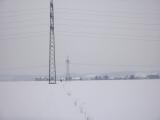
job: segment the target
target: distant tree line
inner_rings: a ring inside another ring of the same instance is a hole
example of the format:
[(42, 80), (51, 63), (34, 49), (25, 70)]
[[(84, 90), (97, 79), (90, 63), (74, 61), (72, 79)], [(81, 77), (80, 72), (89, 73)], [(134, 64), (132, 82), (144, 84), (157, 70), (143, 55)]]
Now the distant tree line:
[(96, 76), (91, 79), (93, 80), (129, 80), (142, 79), (160, 79), (160, 75), (156, 74), (150, 74), (143, 77), (137, 76), (133, 74), (129, 75), (121, 76), (117, 77), (117, 76), (111, 78), (110, 76), (106, 75), (96, 75)]
[[(142, 77), (141, 76), (137, 76), (134, 74), (127, 75), (115, 76), (110, 76), (106, 74), (104, 75), (97, 75), (90, 77), (86, 79), (86, 78), (81, 76), (77, 76), (75, 77), (71, 76), (69, 80), (74, 80), (72, 81), (77, 80), (134, 80), (138, 79), (136, 80), (141, 79), (160, 79), (160, 75), (158, 74), (149, 74)], [(48, 77), (44, 76), (45, 77), (38, 77), (34, 79), (37, 81), (48, 81)], [(57, 80), (64, 81), (66, 80), (64, 76), (60, 76), (62, 77), (58, 77)]]

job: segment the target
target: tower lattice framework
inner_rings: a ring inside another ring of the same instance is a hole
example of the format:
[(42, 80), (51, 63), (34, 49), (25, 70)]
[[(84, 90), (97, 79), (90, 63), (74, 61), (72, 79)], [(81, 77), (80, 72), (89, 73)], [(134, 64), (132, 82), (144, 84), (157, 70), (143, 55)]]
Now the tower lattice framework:
[(55, 30), (54, 25), (54, 9), (53, 0), (51, 0), (50, 3), (50, 34), (49, 49), (49, 84), (56, 84), (56, 66), (55, 51), (55, 39), (54, 28)]

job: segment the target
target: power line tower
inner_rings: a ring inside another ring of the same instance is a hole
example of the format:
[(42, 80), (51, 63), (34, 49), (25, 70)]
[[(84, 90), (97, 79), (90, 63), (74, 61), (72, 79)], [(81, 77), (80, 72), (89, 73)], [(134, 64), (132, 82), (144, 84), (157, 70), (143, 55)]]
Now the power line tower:
[(55, 53), (55, 42), (54, 27), (54, 11), (53, 0), (51, 0), (50, 3), (50, 34), (49, 49), (49, 84), (56, 84), (56, 68)]
[(66, 62), (66, 80), (70, 80), (70, 71), (69, 67), (70, 63), (69, 57), (67, 57)]

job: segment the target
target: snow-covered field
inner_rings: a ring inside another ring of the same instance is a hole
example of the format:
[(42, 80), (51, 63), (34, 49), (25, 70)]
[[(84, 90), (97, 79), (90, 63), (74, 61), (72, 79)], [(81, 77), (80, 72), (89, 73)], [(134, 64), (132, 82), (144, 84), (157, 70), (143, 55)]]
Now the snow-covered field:
[(36, 82), (31, 81), (27, 82), (0, 82), (0, 120), (160, 120), (160, 80), (119, 80), (111, 81), (108, 80), (104, 81), (82, 81), (58, 82), (55, 86), (54, 84), (50, 85), (46, 82)]

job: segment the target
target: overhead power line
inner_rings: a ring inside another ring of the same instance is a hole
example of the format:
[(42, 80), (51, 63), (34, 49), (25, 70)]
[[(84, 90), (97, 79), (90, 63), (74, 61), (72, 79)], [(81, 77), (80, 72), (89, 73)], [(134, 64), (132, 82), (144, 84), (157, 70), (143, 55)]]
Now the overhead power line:
[(24, 28), (25, 26), (25, 29), (29, 29), (37, 27), (39, 28), (42, 27), (47, 27), (50, 25), (45, 23), (43, 24), (21, 24), (16, 27), (14, 26), (12, 26), (1, 28), (1, 32), (2, 30), (4, 33), (5, 30), (8, 31), (12, 29), (14, 30), (18, 30), (20, 28)]
[(128, 9), (121, 11), (123, 10), (111, 10), (105, 9), (107, 10), (102, 10), (98, 9), (100, 10), (94, 9), (86, 9), (72, 8), (61, 8), (63, 7), (59, 8), (61, 7), (55, 9), (58, 11), (67, 11), (65, 12), (72, 11), (83, 12), (87, 13), (85, 12), (92, 13), (112, 13), (125, 14), (129, 14), (133, 15), (133, 14), (142, 16), (140, 15), (159, 15), (160, 14), (159, 10), (160, 12), (160, 9), (154, 10), (150, 10), (152, 9), (148, 10), (152, 12), (150, 12), (146, 11), (148, 12), (136, 11), (136, 8), (134, 12), (133, 11), (129, 11)]
[[(87, 34), (80, 34), (66, 33), (65, 32), (60, 34), (62, 35), (59, 37), (62, 37), (63, 35), (67, 36), (65, 35), (72, 37), (76, 38), (75, 37), (87, 38), (91, 38), (93, 39), (91, 40), (92, 39), (88, 39), (89, 40), (92, 41), (92, 40), (94, 41), (95, 40), (102, 41), (100, 40), (109, 41), (114, 41), (112, 40), (116, 41), (115, 40), (118, 42), (119, 41), (134, 41), (139, 42), (137, 41), (142, 42), (160, 42), (160, 41), (157, 37), (157, 39), (149, 38), (151, 39), (146, 38), (142, 39), (143, 38), (134, 37), (136, 38), (132, 37), (122, 36), (115, 35), (117, 34), (110, 36), (108, 35), (110, 34), (106, 35), (101, 35)], [(85, 41), (86, 40), (88, 40), (87, 39), (83, 39)], [(69, 38), (68, 40), (70, 40)]]
[[(55, 34), (58, 36), (56, 37), (66, 36), (66, 35), (71, 37), (75, 37), (90, 38), (95, 38), (91, 40), (96, 41), (94, 40), (102, 41), (100, 40), (109, 41), (114, 41), (112, 40), (121, 41), (134, 41), (139, 42), (137, 41), (146, 42), (160, 42), (159, 38), (155, 38), (157, 39), (150, 37), (149, 39), (149, 36), (139, 36), (123, 34), (113, 34), (107, 33), (99, 34), (92, 32), (93, 33), (85, 32), (72, 32), (59, 30), (55, 32), (57, 33), (61, 33), (59, 34)], [(45, 34), (48, 34), (48, 30), (44, 30), (46, 31), (39, 31), (23, 33), (19, 33), (10, 35), (8, 35), (5, 37), (0, 37), (0, 40), (17, 40), (23, 38), (31, 38), (35, 36), (39, 36), (39, 37)], [(71, 39), (65, 39), (67, 41)], [(84, 41), (87, 39), (82, 40)], [(89, 38), (88, 40), (90, 40)], [(108, 39), (109, 38), (111, 39)]]
[(69, 63), (72, 65), (81, 66), (91, 66), (98, 67), (96, 66), (103, 67), (107, 67), (105, 66), (110, 67), (108, 66), (113, 67), (153, 67), (160, 68), (160, 65), (144, 65), (140, 64), (134, 65), (135, 64), (131, 65), (129, 65), (125, 64), (127, 65), (123, 64), (124, 65), (120, 64), (102, 64), (88, 63), (84, 63), (74, 62)]
[(142, 38), (146, 39), (150, 38), (148, 39), (156, 39), (153, 37), (156, 37), (159, 41), (160, 35), (159, 34), (155, 36), (151, 35), (143, 35), (141, 34), (137, 35), (139, 34), (134, 35), (134, 34), (120, 33), (116, 33), (104, 32), (106, 31), (102, 32), (98, 32), (94, 31), (95, 32), (83, 31), (82, 30), (80, 31), (66, 30), (57, 30), (56, 32), (60, 33), (64, 33), (75, 34), (75, 35), (79, 34), (83, 36), (83, 35), (86, 36), (84, 35), (98, 36), (103, 36), (101, 37), (106, 36), (106, 37), (109, 36), (114, 36), (123, 37), (138, 38), (142, 39)]
[(158, 18), (158, 16), (157, 15), (153, 16), (139, 16), (133, 15), (135, 16), (131, 15), (133, 16), (129, 15), (122, 15), (120, 14), (106, 13), (101, 14), (103, 13), (90, 13), (84, 12), (86, 13), (79, 12), (71, 11), (68, 13), (66, 12), (61, 12), (61, 14), (59, 12), (59, 15), (62, 15), (65, 13), (65, 15), (72, 16), (78, 16), (76, 15), (81, 16), (79, 15), (84, 16), (90, 17), (93, 16), (100, 17), (104, 17), (119, 18), (128, 19), (132, 19), (137, 20), (135, 19), (141, 20), (139, 19), (144, 19), (148, 18), (149, 19)]
[[(32, 40), (34, 40), (30, 38), (40, 37), (39, 38), (45, 37), (44, 34), (44, 33), (40, 33), (38, 34), (32, 34), (23, 36), (13, 37), (4, 38), (0, 38), (0, 41), (9, 41), (7, 40), (12, 41), (16, 41), (14, 40), (18, 41), (25, 40), (29, 41), (31, 39)], [(33, 39), (37, 41), (38, 40), (40, 39)], [(45, 34), (49, 34), (47, 32)]]
[(96, 29), (106, 30), (106, 28), (110, 29), (121, 30), (125, 30), (134, 32), (131, 30), (142, 31), (147, 31), (152, 32), (152, 31), (156, 32), (160, 32), (160, 31), (159, 27), (155, 28), (157, 27), (145, 26), (146, 27), (142, 26), (133, 26), (127, 25), (129, 26), (123, 26), (125, 25), (121, 24), (118, 26), (117, 24), (117, 26), (113, 24), (114, 25), (108, 24), (88, 24), (90, 23), (86, 24), (72, 24), (74, 23), (70, 24), (60, 23), (60, 24), (58, 23), (56, 24), (54, 25), (56, 25), (60, 27), (60, 26), (63, 27), (65, 26), (69, 28), (73, 28), (78, 27), (78, 29), (81, 28), (87, 29), (91, 28), (95, 28), (96, 26)]
[[(149, 17), (149, 19), (153, 17), (157, 17), (160, 13), (152, 14), (154, 13), (149, 14), (148, 12), (146, 13), (137, 12), (135, 13), (127, 11), (123, 12), (117, 11), (116, 12), (110, 11), (105, 11), (89, 10), (78, 9), (70, 8), (56, 8), (55, 11), (55, 15), (58, 14), (60, 15), (61, 14), (63, 15), (69, 12), (69, 15), (74, 15), (72, 14), (81, 15), (87, 15), (102, 16), (111, 17), (130, 18), (134, 19), (132, 18), (142, 18)], [(26, 16), (27, 14), (30, 15), (35, 14), (33, 15), (37, 15), (47, 12), (48, 14), (48, 9), (46, 8), (42, 9), (29, 9), (25, 11), (18, 10), (13, 12), (13, 11), (4, 12), (0, 11), (1, 13), (2, 16), (0, 17), (6, 17), (4, 16), (9, 17)], [(2, 15), (3, 12), (4, 15)], [(8, 15), (8, 16), (5, 15), (9, 14)], [(137, 14), (140, 13), (142, 14)], [(20, 14), (21, 13), (23, 14)]]
[[(144, 15), (159, 15), (160, 13), (159, 14), (160, 9), (150, 9), (149, 7), (147, 12), (137, 11), (136, 12), (136, 8), (134, 12), (132, 11), (128, 11), (128, 9), (124, 10), (119, 10), (121, 9), (115, 10), (117, 9), (113, 10), (111, 10), (105, 9), (107, 10), (88, 9), (72, 8), (67, 7), (69, 8), (63, 7), (64, 8), (60, 7), (55, 7), (55, 12), (60, 11), (60, 10), (63, 11), (78, 11), (83, 12), (98, 13), (108, 13), (106, 12), (113, 13), (122, 13), (129, 14)], [(49, 7), (44, 7), (42, 8), (30, 8), (24, 9), (8, 10), (9, 9), (5, 10), (1, 10), (0, 13), (22, 13), (26, 12), (41, 11), (49, 11)], [(148, 12), (149, 11), (151, 12)]]
[(48, 8), (29, 8), (25, 9), (21, 9), (11, 10), (6, 9), (8, 10), (1, 10), (0, 13), (17, 13), (30, 12), (44, 10), (48, 10)]
[(14, 18), (21, 17), (28, 17), (26, 16), (30, 17), (33, 16), (31, 17), (36, 16), (42, 16), (44, 15), (42, 14), (47, 15), (48, 11), (44, 12), (42, 12), (38, 14), (39, 13), (32, 13), (20, 14), (6, 15), (7, 14), (3, 15), (0, 15), (0, 17), (4, 19), (5, 18), (13, 18), (16, 17)]
[[(88, 25), (93, 24), (95, 24), (103, 26), (106, 24), (111, 23), (115, 23), (120, 25), (127, 24), (132, 25), (136, 25), (143, 26), (141, 25), (148, 27), (159, 27), (160, 25), (160, 23), (150, 22), (145, 22), (130, 20), (126, 21), (126, 20), (115, 19), (109, 20), (111, 19), (102, 19), (100, 18), (92, 20), (93, 19), (87, 18), (83, 18), (67, 17), (58, 17), (55, 19), (55, 23), (56, 25), (59, 24), (66, 24), (70, 25), (71, 24), (75, 24), (76, 22), (77, 26), (79, 24), (83, 24), (87, 23)], [(42, 19), (40, 20), (45, 20), (48, 19), (43, 16), (43, 19), (42, 18), (41, 16), (40, 18), (35, 16), (33, 17), (26, 17), (19, 19), (7, 21), (5, 20), (6, 21), (2, 21), (2, 23), (7, 24), (15, 24), (13, 23), (17, 24), (24, 23), (33, 22), (35, 20)]]
[[(72, 68), (75, 66), (80, 66), (95, 67), (104, 67), (102, 68), (106, 67), (104, 68), (109, 67), (122, 67), (120, 68), (130, 67), (145, 68), (160, 68), (160, 65), (148, 65), (138, 64), (134, 65), (133, 63), (133, 65), (129, 64), (131, 65), (123, 64), (103, 64), (91, 63), (87, 63), (73, 62), (68, 63), (70, 64)], [(33, 69), (46, 68), (44, 69), (48, 68), (48, 65), (33, 65), (31, 66), (26, 66), (12, 67), (8, 67), (0, 68), (0, 70), (22, 70), (29, 69)]]
[[(94, 20), (89, 18), (83, 17), (84, 18), (80, 17), (82, 18), (70, 17), (57, 17), (56, 19), (57, 21), (61, 21), (64, 23), (69, 23), (67, 22), (74, 23), (87, 23), (89, 24), (94, 23), (94, 24), (98, 23), (98, 24), (100, 23), (104, 25), (104, 24), (109, 23), (115, 23), (124, 24), (122, 23), (127, 24), (131, 24), (135, 25), (133, 24), (137, 25), (135, 24), (139, 25), (154, 26), (156, 27), (157, 25), (159, 28), (160, 23), (155, 23), (154, 21), (154, 23), (150, 21), (148, 22), (150, 23), (132, 20), (126, 20), (122, 19), (124, 20), (116, 19), (111, 19), (113, 20), (109, 19), (106, 19), (102, 18), (104, 19), (99, 18), (95, 19)], [(65, 21), (62, 21), (63, 19)]]

